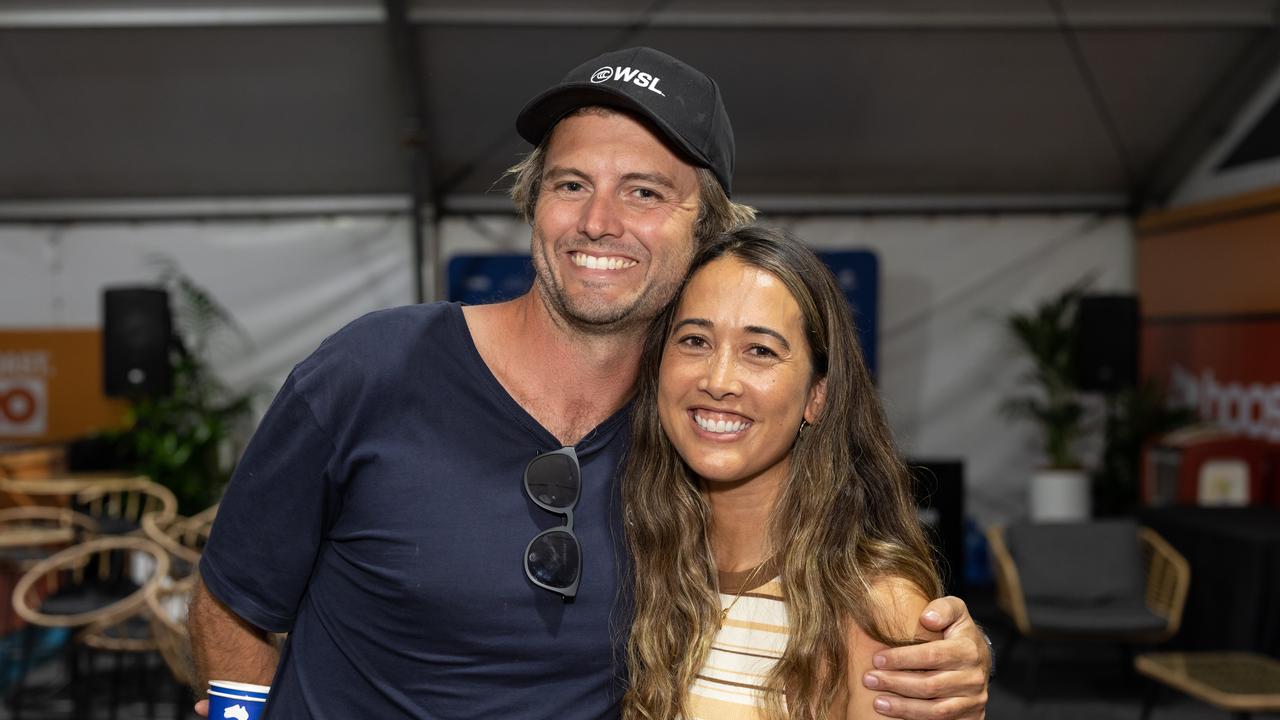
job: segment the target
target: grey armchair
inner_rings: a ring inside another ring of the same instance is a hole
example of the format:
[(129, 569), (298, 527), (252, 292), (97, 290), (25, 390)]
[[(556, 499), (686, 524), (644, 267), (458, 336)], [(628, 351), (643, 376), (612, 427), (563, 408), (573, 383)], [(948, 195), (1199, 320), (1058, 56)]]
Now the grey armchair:
[(1073, 641), (1115, 643), (1124, 650), (1126, 668), (1133, 645), (1157, 644), (1173, 636), (1179, 628), (1190, 579), (1189, 565), (1177, 551), (1153, 531), (1130, 520), (1107, 520), (1081, 523), (1025, 523), (991, 527), (987, 532), (996, 578), (997, 604), (1010, 618), (1013, 628), (1002, 654), (1008, 657), (1019, 636), (1032, 641), (1034, 656), (1026, 668), (1030, 677), (1028, 695), (1033, 696), (1039, 657), (1036, 641)]

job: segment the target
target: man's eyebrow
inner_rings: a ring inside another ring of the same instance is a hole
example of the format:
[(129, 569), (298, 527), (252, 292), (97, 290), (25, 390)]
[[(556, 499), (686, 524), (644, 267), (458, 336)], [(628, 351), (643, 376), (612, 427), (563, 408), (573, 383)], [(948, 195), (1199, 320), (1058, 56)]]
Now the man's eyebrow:
[(576, 168), (560, 166), (555, 166), (545, 170), (542, 179), (545, 181), (556, 177), (573, 176), (580, 177), (584, 179), (589, 179), (589, 176), (584, 172)]
[[(676, 187), (673, 180), (665, 174), (654, 172), (633, 172), (622, 175), (622, 182), (633, 182), (637, 181), (646, 182), (675, 191)], [(545, 170), (543, 174), (543, 181), (569, 176), (582, 178), (586, 180), (591, 180), (590, 175), (577, 168), (561, 166), (555, 166)]]
[(643, 181), (655, 184), (672, 190), (676, 189), (674, 181), (667, 176), (661, 173), (654, 173), (634, 172), (625, 174), (622, 179), (625, 181)]

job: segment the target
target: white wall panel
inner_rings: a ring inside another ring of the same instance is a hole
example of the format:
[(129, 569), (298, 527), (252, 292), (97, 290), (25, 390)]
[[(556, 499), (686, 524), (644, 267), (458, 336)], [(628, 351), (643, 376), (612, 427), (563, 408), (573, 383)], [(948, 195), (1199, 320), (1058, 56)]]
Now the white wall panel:
[(1014, 390), (1018, 377), (1030, 367), (1004, 332), (1003, 317), (1013, 309), (1026, 309), (1084, 277), (1093, 277), (1096, 291), (1128, 292), (1133, 289), (1132, 243), (1128, 221), (1120, 216), (1065, 215), (1017, 217), (959, 217), (846, 220), (805, 219), (782, 223), (818, 249), (875, 249), (881, 261), (880, 387), (886, 410), (898, 441), (908, 455), (921, 458), (958, 457), (965, 461), (971, 513), (985, 522), (1015, 518), (1024, 512), (1026, 478), (1041, 461), (1037, 435), (1028, 423), (1008, 421), (999, 406)]
[(154, 283), (159, 273), (152, 256), (164, 255), (223, 304), (242, 326), (253, 345), (248, 353), (229, 337), (213, 349), (213, 359), (220, 376), (234, 388), (262, 387), (273, 394), (294, 364), (308, 354), (324, 338), (354, 318), (369, 311), (413, 301), (408, 219), (397, 217), (340, 217), (300, 220), (192, 222), (88, 223), (67, 225), (0, 226), (0, 328), (47, 327), (99, 327), (102, 289), (115, 285)]

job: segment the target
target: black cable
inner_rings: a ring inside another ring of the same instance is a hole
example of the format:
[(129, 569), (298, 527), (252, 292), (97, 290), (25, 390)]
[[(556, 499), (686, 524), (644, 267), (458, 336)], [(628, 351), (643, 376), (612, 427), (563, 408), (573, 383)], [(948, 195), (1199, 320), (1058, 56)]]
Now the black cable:
[(1137, 176), (1134, 164), (1125, 146), (1117, 124), (1108, 109), (1097, 80), (1084, 54), (1075, 31), (1071, 25), (1060, 0), (1047, 0), (1057, 19), (1060, 31), (1081, 77), (1088, 91), (1096, 112), (1102, 121), (1109, 140), (1120, 162), (1126, 178), (1127, 189), (1131, 199), (1137, 188)]
[(968, 300), (1010, 277), (1021, 275), (1027, 268), (1035, 266), (1065, 247), (1071, 242), (1084, 237), (1104, 224), (1111, 215), (1106, 212), (1086, 217), (1078, 226), (1070, 228), (1062, 235), (1054, 237), (1043, 245), (992, 270), (934, 302), (928, 307), (896, 323), (881, 328), (879, 333), (882, 346), (889, 339), (910, 331), (934, 319), (937, 315), (964, 307)]
[(638, 15), (636, 21), (622, 28), (616, 36), (603, 46), (598, 54), (610, 51), (626, 45), (636, 36), (650, 26), (654, 17), (665, 10), (674, 0), (654, 0), (647, 8)]
[[(485, 145), (474, 157), (448, 176), (437, 185), (437, 197), (442, 198), (474, 173), (483, 159), (489, 157), (511, 140), (509, 129), (504, 129), (501, 134)], [(674, 0), (654, 0), (646, 9), (637, 15), (636, 21), (624, 27), (600, 49), (599, 54), (623, 47), (652, 24), (654, 16), (663, 11)]]

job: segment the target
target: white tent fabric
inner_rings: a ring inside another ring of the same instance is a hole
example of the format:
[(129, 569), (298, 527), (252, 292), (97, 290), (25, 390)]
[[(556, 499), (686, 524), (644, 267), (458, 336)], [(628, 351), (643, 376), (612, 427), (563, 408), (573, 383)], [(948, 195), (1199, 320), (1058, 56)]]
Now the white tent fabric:
[(159, 273), (152, 256), (165, 256), (224, 305), (248, 334), (253, 346), (248, 353), (231, 341), (214, 348), (213, 364), (219, 375), (233, 388), (245, 390), (259, 383), (275, 391), (293, 365), (344, 323), (372, 310), (413, 301), (407, 219), (399, 217), (340, 217), (321, 219), (258, 222), (191, 222), (0, 227), (0, 264), (5, 282), (0, 283), (0, 327), (98, 327), (101, 322), (101, 290), (111, 286), (154, 283)]
[[(983, 523), (1021, 515), (1024, 481), (1040, 459), (1033, 428), (1004, 419), (998, 409), (1027, 365), (1003, 333), (1001, 317), (1012, 308), (1024, 308), (1089, 274), (1097, 290), (1132, 290), (1133, 242), (1124, 216), (1058, 215), (867, 218), (771, 218), (820, 249), (873, 249), (881, 257), (880, 384), (890, 420), (905, 451), (913, 457), (959, 457), (967, 464), (970, 512)], [(101, 291), (104, 286), (150, 282), (157, 275), (148, 258), (157, 253), (167, 256), (229, 309), (253, 341), (250, 353), (225, 344), (213, 358), (218, 373), (235, 388), (263, 387), (274, 393), (291, 367), (328, 335), (363, 313), (413, 300), (407, 218), (398, 215), (260, 221), (117, 223), (0, 227), (0, 328), (93, 327), (99, 324)], [(516, 219), (494, 216), (450, 219), (441, 228), (445, 254), (527, 251), (529, 229)]]

